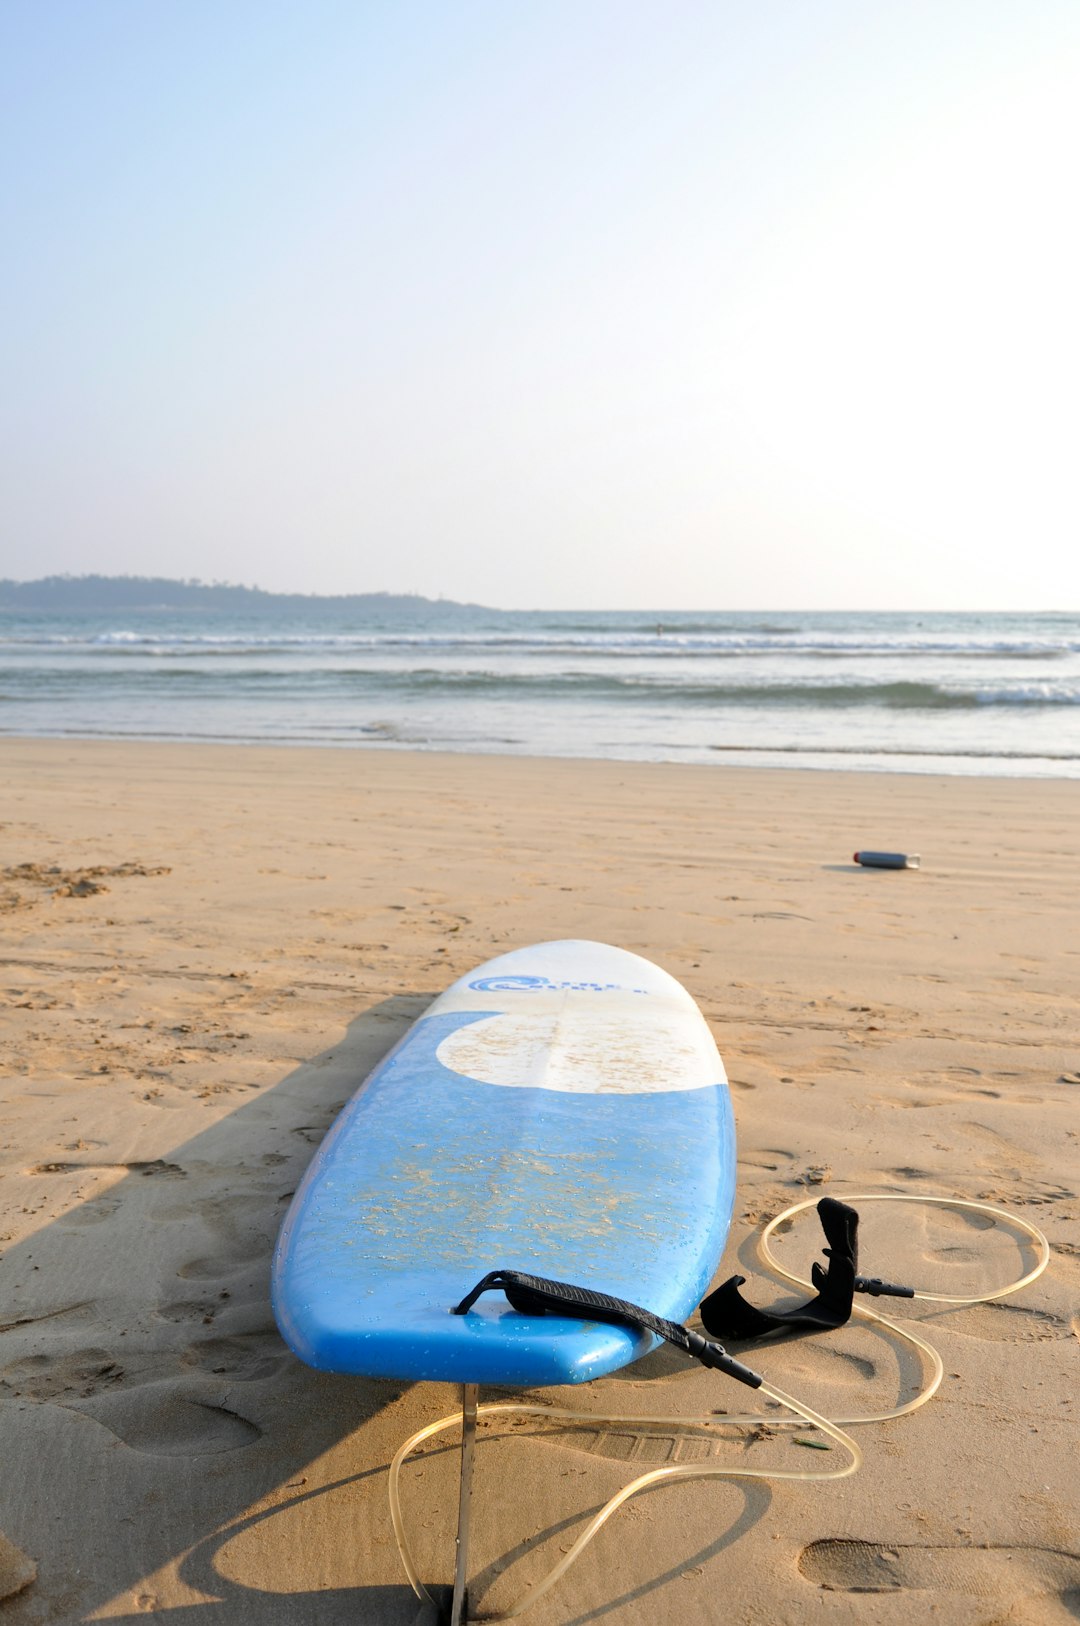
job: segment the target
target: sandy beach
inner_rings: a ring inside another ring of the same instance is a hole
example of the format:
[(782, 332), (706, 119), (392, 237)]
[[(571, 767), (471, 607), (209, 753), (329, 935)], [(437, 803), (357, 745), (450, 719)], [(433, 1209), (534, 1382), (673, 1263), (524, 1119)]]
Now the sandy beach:
[[(282, 1344), (268, 1306), (269, 1255), (289, 1197), (336, 1112), (369, 1070), (448, 982), (495, 954), (541, 939), (582, 937), (618, 944), (659, 963), (687, 986), (707, 1017), (729, 1070), (739, 1135), (739, 1195), (721, 1278), (739, 1269), (758, 1304), (791, 1296), (756, 1264), (753, 1241), (762, 1221), (806, 1195), (887, 1192), (967, 1197), (1012, 1209), (1045, 1231), (1054, 1250), (1047, 1273), (1012, 1299), (975, 1308), (900, 1306), (943, 1355), (942, 1391), (913, 1417), (859, 1430), (863, 1470), (838, 1484), (704, 1483), (657, 1489), (620, 1512), (569, 1576), (525, 1618), (539, 1626), (824, 1623), (828, 1626), (1048, 1626), (1080, 1611), (1077, 1394), (1080, 784), (354, 751), (6, 739), (0, 746), (0, 899), (5, 1037), (0, 1106), (0, 1598), (5, 1624), (162, 1619), (178, 1626), (412, 1625), (418, 1605), (400, 1570), (386, 1502), (387, 1464), (406, 1435), (455, 1406), (453, 1389), (317, 1375)], [(472, 1604), (497, 1613), (567, 1547), (583, 1515), (677, 1446), (625, 1430), (484, 1438), (479, 1454)], [(946, 1294), (988, 1293), (1032, 1263), (1010, 1234), (956, 1213), (878, 1204), (864, 1215), (863, 1269)], [(858, 1325), (754, 1353), (768, 1379), (835, 1417), (893, 1408), (918, 1386), (913, 1360), (871, 1329)], [(574, 1397), (585, 1409), (743, 1410), (744, 1394), (663, 1351)], [(408, 1513), (426, 1577), (452, 1576), (456, 1459), (444, 1448), (407, 1472)], [(736, 1466), (821, 1469), (823, 1458), (781, 1436), (708, 1448)], [(850, 859), (860, 846), (921, 852), (920, 871), (862, 871)], [(821, 1246), (812, 1220), (782, 1244), (804, 1270)]]

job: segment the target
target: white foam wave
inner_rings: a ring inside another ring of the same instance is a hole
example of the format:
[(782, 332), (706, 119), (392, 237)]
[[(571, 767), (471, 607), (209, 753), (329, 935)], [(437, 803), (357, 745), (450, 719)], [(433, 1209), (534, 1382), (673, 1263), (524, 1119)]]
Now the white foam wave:
[[(1059, 683), (1048, 681), (981, 688), (971, 691), (972, 697), (979, 705), (1048, 704), (1080, 705), (1080, 684)], [(943, 686), (947, 692), (963, 692), (949, 690), (947, 686)]]
[(312, 630), (160, 632), (115, 629), (81, 637), (66, 633), (0, 635), (0, 646), (69, 650), (227, 655), (255, 652), (421, 652), (444, 653), (505, 650), (516, 654), (677, 657), (772, 656), (903, 658), (907, 657), (1057, 659), (1080, 653), (1080, 637), (999, 637), (971, 634), (960, 637), (911, 634), (790, 632), (762, 634), (657, 632), (650, 634), (602, 630), (569, 634), (543, 630), (423, 632), (378, 631), (322, 632)]

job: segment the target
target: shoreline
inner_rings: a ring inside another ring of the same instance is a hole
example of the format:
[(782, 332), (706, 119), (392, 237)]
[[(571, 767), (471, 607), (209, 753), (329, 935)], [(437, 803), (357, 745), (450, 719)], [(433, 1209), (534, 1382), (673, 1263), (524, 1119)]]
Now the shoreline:
[[(756, 753), (781, 757), (800, 755), (798, 748), (712, 746), (716, 760), (694, 761), (676, 759), (558, 754), (500, 749), (482, 750), (454, 750), (441, 746), (423, 746), (414, 742), (356, 741), (259, 740), (246, 737), (194, 739), (169, 736), (0, 734), (0, 754), (23, 747), (137, 750), (145, 746), (164, 751), (325, 753), (330, 758), (344, 756), (411, 757), (451, 761), (552, 763), (571, 768), (605, 764), (614, 769), (639, 769), (708, 772), (712, 771), (795, 774), (849, 775), (861, 778), (929, 779), (952, 783), (958, 781), (996, 782), (1042, 786), (1047, 783), (1074, 784), (1080, 779), (1080, 758), (1061, 757), (1062, 762), (1077, 762), (1076, 774), (1049, 771), (1037, 774), (946, 771), (929, 767), (827, 766), (810, 762), (746, 762), (739, 759)], [(1050, 763), (1060, 759), (958, 752), (946, 754), (949, 761), (1034, 761)], [(850, 752), (822, 751), (821, 756), (858, 755), (857, 747)], [(723, 760), (729, 753), (736, 761)]]
[[(38, 1571), (3, 1607), (13, 1626), (53, 1620), (228, 1619), (231, 1626), (412, 1626), (417, 1608), (399, 1569), (386, 1504), (386, 1464), (405, 1436), (455, 1405), (450, 1386), (395, 1384), (312, 1373), (286, 1352), (268, 1311), (268, 1259), (287, 1200), (340, 1105), (440, 990), (497, 952), (544, 938), (589, 937), (641, 952), (683, 982), (712, 1026), (732, 1084), (740, 1164), (735, 1219), (717, 1281), (739, 1269), (755, 1304), (785, 1298), (752, 1255), (759, 1224), (801, 1196), (944, 1192), (1014, 1208), (1045, 1230), (1054, 1249), (1048, 1273), (1015, 1299), (967, 1310), (905, 1306), (946, 1362), (942, 1391), (915, 1416), (860, 1431), (864, 1469), (837, 1485), (667, 1488), (616, 1517), (564, 1583), (529, 1614), (539, 1626), (597, 1617), (618, 1626), (664, 1626), (706, 1615), (722, 1581), (733, 1617), (886, 1626), (933, 1611), (941, 1626), (1055, 1622), (1080, 1581), (1075, 1545), (1076, 1132), (1080, 1047), (1075, 1008), (1080, 872), (1080, 788), (1068, 781), (446, 753), (442, 752), (9, 738), (1, 743), (0, 900), (9, 1042), (4, 1059), (0, 1291), (11, 1310), (0, 1327), (0, 1531)], [(584, 1436), (530, 1435), (481, 1443), (474, 1543), (478, 1606), (501, 1609), (556, 1557), (581, 1513), (660, 1458), (656, 1440), (599, 1429)], [(1016, 1275), (1022, 1248), (958, 1215), (887, 1218), (872, 1204), (863, 1218), (861, 1269), (942, 1292), (984, 1292)], [(908, 1393), (916, 1376), (879, 1334), (857, 1326), (753, 1352), (769, 1380), (837, 1417), (887, 1409)], [(660, 1353), (577, 1394), (573, 1403), (617, 1411), (742, 1409), (742, 1392)], [(453, 1565), (454, 1453), (432, 1452), (407, 1479), (408, 1512), (426, 1580), (448, 1581)], [(724, 1448), (731, 1461), (796, 1468), (821, 1464), (776, 1440)], [(921, 852), (920, 871), (863, 871), (850, 856), (869, 845)], [(803, 1269), (821, 1245), (811, 1229), (785, 1243)], [(0, 1542), (0, 1580), (20, 1573)]]

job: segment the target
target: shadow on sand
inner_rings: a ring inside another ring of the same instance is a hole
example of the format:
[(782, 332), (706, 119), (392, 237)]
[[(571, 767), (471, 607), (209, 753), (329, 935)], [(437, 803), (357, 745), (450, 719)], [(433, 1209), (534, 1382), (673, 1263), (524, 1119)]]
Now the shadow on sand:
[[(0, 1528), (38, 1561), (38, 1580), (3, 1605), (6, 1622), (146, 1619), (158, 1606), (157, 1586), (168, 1592), (171, 1621), (218, 1619), (275, 1626), (312, 1620), (413, 1622), (417, 1603), (407, 1584), (340, 1588), (370, 1566), (370, 1531), (386, 1535), (385, 1457), (352, 1436), (368, 1431), (406, 1386), (319, 1374), (292, 1358), (278, 1335), (269, 1306), (269, 1258), (288, 1201), (317, 1144), (346, 1098), (429, 1001), (419, 996), (383, 1001), (354, 1020), (341, 1041), (161, 1158), (123, 1165), (96, 1165), (83, 1101), (73, 1108), (72, 1122), (91, 1148), (35, 1169), (46, 1201), (62, 1181), (92, 1192), (4, 1255), (0, 1343), (0, 1452), (5, 1463)], [(334, 1574), (318, 1504), (343, 1495), (354, 1505), (357, 1540)], [(295, 1575), (300, 1590), (285, 1594), (263, 1590), (283, 1574)], [(253, 1533), (275, 1543), (274, 1563), (261, 1565)], [(392, 1551), (376, 1571), (393, 1574)], [(345, 1471), (326, 1475), (337, 1453)]]
[[(400, 1572), (387, 1508), (386, 1473), (391, 1454), (419, 1420), (453, 1408), (456, 1391), (316, 1373), (292, 1357), (278, 1336), (269, 1305), (269, 1262), (282, 1215), (315, 1147), (349, 1095), (428, 1003), (426, 995), (385, 1000), (352, 1021), (343, 1039), (162, 1157), (124, 1164), (95, 1164), (85, 1098), (79, 1104), (80, 1151), (30, 1171), (48, 1196), (67, 1195), (53, 1218), (3, 1259), (4, 1303), (17, 1307), (0, 1321), (0, 1453), (5, 1464), (0, 1528), (38, 1561), (38, 1580), (3, 1606), (10, 1626), (98, 1619), (130, 1623), (161, 1612), (176, 1626), (222, 1620), (232, 1626), (304, 1626), (305, 1622), (410, 1626), (424, 1615)], [(678, 1570), (722, 1550), (762, 1515), (769, 1494), (754, 1488), (722, 1535)], [(452, 1567), (453, 1494), (439, 1495), (445, 1527), (425, 1536), (441, 1580)], [(671, 1579), (661, 1574), (577, 1619), (598, 1619)], [(636, 1381), (667, 1375), (671, 1353), (660, 1350), (633, 1368)], [(424, 1460), (454, 1490), (457, 1454), (451, 1446)], [(541, 1535), (556, 1539), (593, 1510), (584, 1508)], [(481, 1594), (496, 1577), (494, 1564), (474, 1577)], [(503, 1553), (499, 1569), (527, 1552), (524, 1544)]]

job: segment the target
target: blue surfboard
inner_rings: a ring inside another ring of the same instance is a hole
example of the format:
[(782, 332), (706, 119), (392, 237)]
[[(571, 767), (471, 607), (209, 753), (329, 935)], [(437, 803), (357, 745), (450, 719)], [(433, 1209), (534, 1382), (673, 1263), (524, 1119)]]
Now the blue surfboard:
[(689, 994), (666, 972), (630, 952), (586, 941), (559, 941), (504, 954), (453, 984), (410, 1029), (343, 1110), (309, 1169), (286, 1216), (274, 1255), (272, 1294), (277, 1323), (294, 1353), (317, 1369), (384, 1377), (528, 1386), (583, 1382), (615, 1370), (653, 1348), (656, 1340), (620, 1326), (514, 1312), (500, 1295), (488, 1294), (465, 1316), (452, 1309), (490, 1269), (514, 1269), (587, 1286), (643, 1305), (663, 1317), (682, 1321), (699, 1303), (723, 1252), (736, 1189), (734, 1124), (724, 1069), (708, 1027)]

